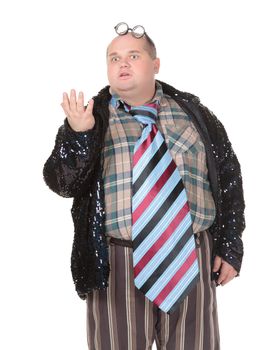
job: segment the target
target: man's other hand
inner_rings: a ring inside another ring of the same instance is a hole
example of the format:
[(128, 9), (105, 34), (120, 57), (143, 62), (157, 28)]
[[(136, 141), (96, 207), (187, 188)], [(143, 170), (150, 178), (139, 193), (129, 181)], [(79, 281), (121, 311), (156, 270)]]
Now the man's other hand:
[(236, 270), (228, 263), (218, 256), (216, 256), (214, 262), (213, 271), (216, 272), (220, 270), (220, 273), (218, 278), (217, 283), (218, 284), (223, 286), (231, 280), (238, 274)]

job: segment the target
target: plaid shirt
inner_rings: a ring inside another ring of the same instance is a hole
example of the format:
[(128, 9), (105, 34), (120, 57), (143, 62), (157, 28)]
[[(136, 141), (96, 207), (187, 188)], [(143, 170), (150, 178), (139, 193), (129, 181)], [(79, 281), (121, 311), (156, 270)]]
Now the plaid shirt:
[[(161, 85), (156, 81), (156, 93), (151, 101), (158, 101), (161, 106), (156, 124), (164, 138), (174, 160), (179, 170), (185, 186), (192, 216), (194, 233), (202, 231), (211, 226), (216, 215), (215, 206), (210, 187), (206, 162), (205, 147), (195, 127), (188, 116), (170, 96), (164, 94)], [(143, 126), (135, 118), (125, 111), (118, 95), (113, 93), (110, 87), (111, 100), (109, 106), (109, 125), (105, 137), (103, 172), (104, 180), (106, 221), (106, 235), (118, 238), (132, 240), (131, 227), (131, 194), (132, 172), (132, 159), (135, 143), (141, 135)]]

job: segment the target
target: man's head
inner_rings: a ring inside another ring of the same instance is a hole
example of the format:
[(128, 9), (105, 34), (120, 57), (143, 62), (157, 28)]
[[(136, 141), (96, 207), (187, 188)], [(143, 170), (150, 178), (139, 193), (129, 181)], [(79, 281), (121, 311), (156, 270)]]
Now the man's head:
[(159, 73), (160, 61), (156, 56), (156, 49), (152, 40), (145, 34), (143, 37), (139, 38), (134, 37), (130, 32), (126, 34), (115, 37), (108, 46), (106, 58), (107, 58), (107, 70), (108, 78), (112, 91), (116, 92), (122, 97), (126, 97), (132, 101), (136, 100), (139, 101), (145, 98), (151, 98), (154, 92), (155, 82), (155, 74)]

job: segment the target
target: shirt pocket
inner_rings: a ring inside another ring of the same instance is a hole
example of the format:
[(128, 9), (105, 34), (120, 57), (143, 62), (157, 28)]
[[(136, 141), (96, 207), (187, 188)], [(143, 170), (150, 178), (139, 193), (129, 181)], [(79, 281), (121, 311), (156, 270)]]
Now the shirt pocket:
[(197, 148), (197, 144), (199, 140), (199, 135), (195, 129), (193, 127), (189, 126), (181, 127), (177, 127), (170, 125), (165, 125), (166, 133), (167, 143), (169, 150), (173, 152), (174, 153), (185, 152), (188, 150), (192, 151), (194, 153), (198, 151)]

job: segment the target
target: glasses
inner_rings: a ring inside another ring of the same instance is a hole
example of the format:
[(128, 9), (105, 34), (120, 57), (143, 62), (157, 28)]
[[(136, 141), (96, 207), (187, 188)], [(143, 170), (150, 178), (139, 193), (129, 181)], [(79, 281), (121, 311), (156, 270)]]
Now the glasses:
[(117, 34), (120, 35), (124, 35), (128, 33), (130, 31), (133, 36), (137, 38), (141, 38), (145, 34), (145, 30), (143, 26), (139, 25), (136, 26), (132, 28), (128, 28), (130, 27), (124, 22), (119, 22), (114, 28)]

